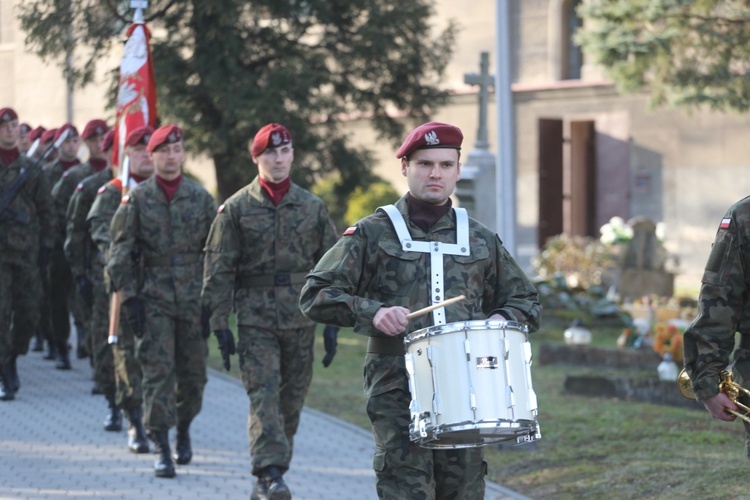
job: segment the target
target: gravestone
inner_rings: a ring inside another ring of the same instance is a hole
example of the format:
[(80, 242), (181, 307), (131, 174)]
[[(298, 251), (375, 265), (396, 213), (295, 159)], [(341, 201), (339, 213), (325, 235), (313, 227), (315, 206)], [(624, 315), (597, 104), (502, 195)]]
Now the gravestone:
[(674, 274), (666, 271), (665, 266), (666, 257), (665, 252), (656, 235), (656, 224), (651, 220), (645, 217), (636, 217), (627, 222), (633, 228), (633, 236), (626, 249), (621, 267), (618, 290), (620, 297), (624, 300), (635, 300), (645, 295), (672, 296), (674, 288)]
[(481, 52), (480, 74), (470, 73), (465, 75), (465, 83), (479, 86), (479, 122), (476, 141), (473, 149), (462, 159), (461, 176), (456, 186), (455, 193), (459, 205), (468, 211), (469, 215), (485, 225), (493, 231), (497, 231), (496, 212), (495, 174), (495, 155), (489, 151), (487, 120), (487, 115), (489, 88), (494, 82), (494, 76), (488, 73), (489, 57), (488, 52)]

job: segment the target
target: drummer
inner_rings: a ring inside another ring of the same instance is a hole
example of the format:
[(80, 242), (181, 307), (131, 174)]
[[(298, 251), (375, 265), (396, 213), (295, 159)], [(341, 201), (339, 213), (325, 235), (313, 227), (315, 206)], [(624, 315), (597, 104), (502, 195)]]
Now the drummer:
[[(364, 386), (376, 447), (373, 464), (377, 478), (377, 492), (380, 498), (455, 498), (480, 499), (484, 497), (486, 467), (481, 448), (443, 449), (422, 448), (409, 440), (410, 394), (404, 358), (406, 334), (431, 326), (470, 320), (510, 320), (527, 324), (532, 331), (538, 329), (541, 310), (536, 290), (494, 232), (468, 216), (465, 210), (453, 207), (450, 197), (460, 177), (460, 151), (463, 135), (460, 129), (450, 124), (430, 122), (419, 126), (408, 135), (396, 154), (410, 191), (393, 205), (380, 208), (344, 231), (343, 236), (322, 258), (308, 276), (299, 301), (303, 313), (316, 322), (350, 327), (369, 338), (364, 373)], [(466, 300), (442, 307), (408, 321), (407, 314), (462, 294)]]

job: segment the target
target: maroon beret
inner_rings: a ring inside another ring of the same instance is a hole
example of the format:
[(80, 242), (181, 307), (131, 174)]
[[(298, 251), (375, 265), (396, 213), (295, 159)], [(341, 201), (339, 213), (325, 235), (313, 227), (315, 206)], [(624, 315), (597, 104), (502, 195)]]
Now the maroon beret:
[(271, 123), (261, 128), (254, 137), (251, 152), (252, 157), (256, 157), (263, 153), (266, 149), (277, 147), (291, 143), (291, 136), (288, 130), (282, 125), (275, 123)]
[(69, 123), (67, 123), (61, 127), (57, 129), (54, 135), (54, 141), (57, 141), (65, 130), (70, 130), (68, 137), (68, 139), (71, 138), (78, 137), (78, 131), (76, 127)]
[(127, 146), (134, 146), (138, 144), (143, 144), (148, 145), (154, 131), (152, 127), (148, 125), (145, 125), (134, 129), (128, 133), (125, 144)]
[[(29, 133), (29, 138), (31, 141), (35, 141), (35, 140), (40, 138), (46, 131), (46, 129), (42, 126), (38, 126)], [(39, 141), (42, 142), (44, 141)]]
[(167, 143), (176, 143), (182, 141), (182, 131), (177, 125), (166, 125), (159, 128), (152, 134), (147, 146), (147, 151), (152, 152), (161, 145)]
[(93, 119), (88, 122), (85, 127), (81, 135), (81, 139), (87, 139), (91, 137), (96, 135), (101, 136), (105, 135), (109, 130), (109, 128), (105, 121), (100, 119)]
[(56, 133), (58, 129), (54, 128), (44, 132), (41, 136), (41, 143), (46, 143), (50, 141), (54, 140)]
[(106, 151), (112, 148), (114, 144), (114, 130), (109, 130), (105, 135), (103, 139), (102, 138), (101, 149), (102, 151)]
[(19, 119), (18, 118), (18, 114), (11, 108), (8, 107), (0, 109), (0, 122), (4, 123)]
[(463, 134), (459, 128), (448, 124), (437, 122), (429, 122), (421, 125), (414, 129), (406, 138), (396, 153), (396, 158), (408, 157), (414, 150), (429, 148), (452, 148), (460, 150), (463, 138)]
[(23, 123), (19, 126), (20, 128), (20, 132), (23, 133), (30, 133), (32, 129), (31, 126), (27, 123)]

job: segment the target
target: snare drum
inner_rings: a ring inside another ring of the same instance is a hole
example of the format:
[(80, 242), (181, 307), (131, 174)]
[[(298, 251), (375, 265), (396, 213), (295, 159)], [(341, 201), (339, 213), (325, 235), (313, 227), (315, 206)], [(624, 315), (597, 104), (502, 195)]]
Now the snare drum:
[(425, 328), (409, 334), (405, 339), (406, 352), (405, 359), (412, 399), (411, 407), (410, 439), (427, 448), (464, 448), (479, 447), (510, 440), (525, 443), (541, 438), (537, 417), (537, 400), (531, 381), (531, 353), (527, 326), (516, 322), (488, 320), (459, 322)]

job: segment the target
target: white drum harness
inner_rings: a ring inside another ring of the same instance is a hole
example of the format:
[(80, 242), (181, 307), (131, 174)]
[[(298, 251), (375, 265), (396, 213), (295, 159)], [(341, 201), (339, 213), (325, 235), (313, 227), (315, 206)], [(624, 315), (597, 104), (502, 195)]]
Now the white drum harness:
[[(430, 297), (431, 305), (445, 300), (444, 279), (444, 255), (459, 255), (470, 256), (468, 214), (466, 209), (453, 207), (456, 219), (456, 244), (445, 243), (436, 241), (413, 241), (403, 217), (394, 204), (378, 207), (387, 214), (393, 225), (404, 252), (418, 252), (430, 254), (430, 264), (431, 282)], [(445, 307), (439, 307), (432, 312), (434, 325), (445, 325)]]

